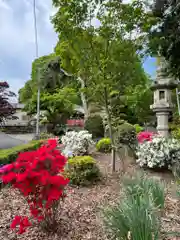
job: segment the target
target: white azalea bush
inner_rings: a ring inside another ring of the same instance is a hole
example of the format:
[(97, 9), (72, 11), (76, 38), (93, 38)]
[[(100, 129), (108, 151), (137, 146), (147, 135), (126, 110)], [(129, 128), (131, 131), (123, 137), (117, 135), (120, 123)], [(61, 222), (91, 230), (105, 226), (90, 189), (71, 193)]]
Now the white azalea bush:
[(146, 141), (140, 144), (139, 144), (136, 155), (137, 155), (137, 162), (141, 167), (156, 168), (166, 168), (171, 169), (173, 165), (180, 161), (180, 146), (179, 142), (175, 139), (171, 138), (165, 138), (157, 135), (153, 137), (151, 141)]
[(95, 144), (92, 139), (92, 133), (91, 135), (88, 131), (82, 130), (84, 131), (75, 132), (77, 131), (72, 131), (66, 132), (66, 133), (62, 138), (61, 140), (64, 148), (63, 153), (66, 157), (71, 157), (78, 156), (87, 155), (90, 148)]

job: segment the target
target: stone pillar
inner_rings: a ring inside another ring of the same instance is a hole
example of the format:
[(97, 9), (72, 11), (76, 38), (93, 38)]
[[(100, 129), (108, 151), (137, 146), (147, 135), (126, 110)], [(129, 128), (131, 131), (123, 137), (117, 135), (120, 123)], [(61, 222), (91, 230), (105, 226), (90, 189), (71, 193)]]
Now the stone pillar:
[(164, 137), (168, 137), (169, 135), (169, 128), (168, 123), (169, 119), (169, 115), (172, 110), (173, 106), (171, 98), (171, 90), (177, 87), (177, 82), (173, 79), (168, 76), (166, 70), (166, 61), (160, 57), (159, 62), (159, 66), (158, 66), (156, 79), (153, 83), (150, 89), (154, 91), (154, 101), (152, 105), (150, 107), (156, 115), (157, 121), (157, 131), (160, 135)]
[(157, 122), (157, 130), (160, 135), (164, 137), (168, 137), (169, 135), (169, 128), (168, 124), (169, 112), (156, 112)]

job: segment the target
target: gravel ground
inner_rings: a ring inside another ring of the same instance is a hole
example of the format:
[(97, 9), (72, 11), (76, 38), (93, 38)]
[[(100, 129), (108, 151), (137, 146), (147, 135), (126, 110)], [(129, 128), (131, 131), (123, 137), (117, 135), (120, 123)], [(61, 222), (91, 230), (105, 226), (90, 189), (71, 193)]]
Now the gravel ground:
[[(90, 188), (73, 188), (69, 187), (67, 191), (67, 197), (65, 200), (65, 202), (59, 210), (60, 214), (59, 225), (58, 230), (56, 234), (47, 236), (45, 233), (41, 232), (38, 228), (34, 227), (27, 232), (23, 235), (19, 235), (17, 239), (40, 240), (71, 240), (69, 239), (76, 240), (84, 239), (99, 240), (105, 240), (107, 239), (103, 231), (101, 224), (99, 214), (101, 206), (107, 202), (112, 203), (117, 199), (119, 192), (119, 184), (117, 180), (113, 179), (109, 179), (108, 184), (99, 184)], [(7, 189), (3, 189), (0, 195), (1, 199), (0, 201), (1, 205), (0, 214), (0, 239), (5, 240), (15, 240), (15, 234), (9, 229), (9, 225), (13, 217), (17, 214), (28, 215), (28, 207), (23, 200), (18, 194), (15, 190), (6, 188)]]
[[(16, 235), (9, 227), (10, 223), (15, 215), (28, 215), (28, 207), (21, 196), (14, 190), (10, 188), (4, 188), (0, 193), (0, 240), (77, 240), (105, 240), (110, 239), (106, 235), (103, 229), (100, 215), (101, 209), (103, 205), (112, 205), (116, 203), (121, 191), (120, 177), (118, 173), (112, 176), (109, 172), (110, 170), (110, 156), (106, 155), (98, 155), (96, 157), (100, 165), (101, 170), (106, 176), (103, 182), (88, 188), (76, 188), (68, 187), (65, 202), (59, 210), (59, 225), (56, 233), (49, 235), (44, 233), (37, 227), (30, 228), (28, 232), (23, 235)], [(163, 220), (162, 229), (164, 231), (180, 231), (179, 203), (178, 199), (172, 198), (172, 195), (168, 195), (166, 201), (166, 210), (162, 220)], [(131, 164), (126, 170), (131, 175), (138, 170)], [(174, 184), (169, 177), (167, 184), (170, 190)], [(171, 240), (180, 239), (180, 238), (170, 238)]]

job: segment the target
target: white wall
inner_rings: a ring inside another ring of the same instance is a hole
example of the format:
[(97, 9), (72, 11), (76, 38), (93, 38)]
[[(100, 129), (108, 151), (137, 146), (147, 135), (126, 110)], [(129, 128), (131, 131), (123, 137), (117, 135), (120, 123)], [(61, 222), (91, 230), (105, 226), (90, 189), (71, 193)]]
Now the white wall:
[(20, 110), (17, 110), (15, 114), (13, 115), (19, 118), (17, 119), (11, 120), (7, 120), (5, 124), (8, 125), (26, 125), (30, 119), (30, 116), (27, 116), (27, 113)]

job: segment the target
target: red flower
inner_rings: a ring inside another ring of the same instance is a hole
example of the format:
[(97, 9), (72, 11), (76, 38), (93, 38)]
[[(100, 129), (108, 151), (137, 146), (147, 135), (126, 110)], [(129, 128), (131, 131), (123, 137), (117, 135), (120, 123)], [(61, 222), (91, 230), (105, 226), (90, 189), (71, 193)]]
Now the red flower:
[(138, 141), (139, 143), (143, 143), (145, 141), (151, 141), (152, 139), (155, 134), (156, 133), (145, 131), (144, 132), (140, 132), (137, 136)]
[(28, 218), (26, 217), (19, 216), (15, 216), (15, 217), (12, 222), (10, 227), (13, 229), (17, 227), (18, 225), (19, 227), (18, 235), (19, 234), (20, 234), (24, 233), (29, 226), (31, 226), (31, 223), (30, 223)]
[(40, 211), (33, 206), (30, 206), (30, 211), (32, 215), (36, 218), (37, 218), (40, 213)]
[(50, 202), (54, 200), (58, 200), (62, 195), (63, 191), (61, 190), (63, 189), (51, 188), (48, 193), (48, 201)]
[(2, 179), (3, 183), (7, 184), (5, 183), (11, 183), (14, 179), (15, 181), (16, 175), (13, 171), (6, 174), (7, 175), (2, 176)]
[[(57, 144), (57, 140), (51, 139), (46, 144), (35, 151), (20, 153), (16, 161), (12, 166), (13, 167), (8, 167), (8, 172), (2, 172), (2, 179), (4, 183), (12, 183), (13, 187), (19, 190), (26, 200), (29, 205), (31, 214), (38, 222), (44, 220), (51, 213), (53, 207), (58, 206), (57, 202), (64, 198), (64, 190), (65, 186), (69, 183), (69, 180), (64, 177), (60, 174), (64, 169), (67, 159), (56, 149)], [(16, 228), (16, 226), (19, 226), (19, 234), (24, 233), (31, 224), (27, 217), (16, 216), (12, 222), (11, 228)]]
[(18, 234), (23, 234), (25, 231), (26, 230), (24, 226), (22, 225), (20, 225), (19, 228)]
[(24, 227), (28, 227), (32, 225), (31, 224), (29, 221), (28, 217), (24, 217), (21, 222), (21, 223)]
[(51, 176), (49, 180), (51, 184), (58, 187), (59, 186), (67, 185), (69, 183), (69, 179), (64, 178), (64, 177), (60, 175), (58, 176)]
[(28, 172), (23, 172), (25, 173), (21, 173), (17, 174), (16, 179), (17, 182), (24, 182), (22, 181), (26, 180), (28, 174), (26, 173)]
[(15, 217), (12, 222), (10, 226), (10, 228), (14, 229), (14, 227), (15, 229), (17, 225), (18, 226), (20, 224), (21, 220), (22, 217), (20, 216), (15, 216)]

